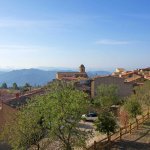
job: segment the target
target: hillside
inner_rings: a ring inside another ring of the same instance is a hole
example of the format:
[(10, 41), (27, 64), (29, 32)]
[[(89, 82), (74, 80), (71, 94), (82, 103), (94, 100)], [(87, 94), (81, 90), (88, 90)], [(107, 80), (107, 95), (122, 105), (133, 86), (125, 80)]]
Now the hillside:
[(35, 69), (23, 69), (21, 70), (16, 70), (5, 73), (1, 73), (0, 76), (0, 83), (6, 82), (8, 85), (9, 86), (10, 86), (15, 82), (20, 86), (24, 85), (26, 82), (29, 83), (34, 86), (35, 85), (41, 85), (45, 84), (49, 81), (50, 81), (55, 78), (56, 71), (46, 71)]
[(5, 73), (6, 72), (0, 71), (0, 75)]
[[(7, 72), (0, 72), (0, 84), (4, 82), (6, 82), (8, 86), (13, 86), (11, 85), (15, 82), (20, 86), (24, 85), (25, 83), (29, 83), (33, 86), (38, 85), (43, 85), (50, 81), (51, 81), (56, 78), (55, 77), (55, 76), (57, 72), (57, 70), (47, 71), (42, 70), (38, 69), (23, 69), (19, 70), (15, 70)], [(88, 72), (87, 72), (90, 78), (91, 77), (98, 75), (106, 75), (110, 73), (106, 71), (90, 71)], [(61, 71), (63, 71), (62, 69)]]
[(122, 140), (114, 142), (112, 147), (111, 150), (118, 150), (122, 149), (123, 150), (123, 149), (130, 150), (150, 150), (150, 119), (145, 122), (145, 123), (140, 126), (138, 130), (134, 130), (131, 135), (127, 135), (123, 136)]
[(106, 75), (112, 74), (110, 73), (112, 72), (104, 71), (88, 71), (87, 73), (89, 77), (95, 77), (93, 76), (103, 75), (101, 76)]

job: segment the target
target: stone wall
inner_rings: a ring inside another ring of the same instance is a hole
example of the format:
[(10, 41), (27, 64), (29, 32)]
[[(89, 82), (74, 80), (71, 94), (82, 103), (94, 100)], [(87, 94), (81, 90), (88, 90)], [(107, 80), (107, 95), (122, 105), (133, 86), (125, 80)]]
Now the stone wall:
[(133, 85), (129, 83), (124, 83), (124, 79), (122, 78), (110, 76), (106, 76), (102, 77), (97, 77), (93, 78), (91, 85), (91, 96), (94, 97), (96, 95), (97, 87), (103, 84), (108, 85), (112, 84), (117, 86), (118, 88), (118, 93), (120, 97), (125, 97), (131, 95), (133, 91)]

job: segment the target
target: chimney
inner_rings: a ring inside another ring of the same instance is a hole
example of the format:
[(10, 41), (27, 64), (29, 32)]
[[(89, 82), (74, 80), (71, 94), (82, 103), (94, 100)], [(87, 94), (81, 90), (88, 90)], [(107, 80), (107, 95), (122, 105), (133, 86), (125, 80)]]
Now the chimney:
[(16, 93), (16, 99), (19, 99), (20, 95), (19, 93)]

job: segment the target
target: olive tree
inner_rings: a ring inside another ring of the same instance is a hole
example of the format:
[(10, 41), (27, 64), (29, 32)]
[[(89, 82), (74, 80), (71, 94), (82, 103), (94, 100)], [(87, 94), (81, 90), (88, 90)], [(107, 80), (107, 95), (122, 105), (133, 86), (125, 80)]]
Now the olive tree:
[(37, 145), (39, 150), (39, 141), (45, 137), (49, 138), (51, 142), (55, 141), (59, 141), (62, 147), (61, 149), (71, 150), (76, 146), (80, 147), (85, 146), (85, 141), (88, 137), (87, 132), (80, 129), (79, 123), (81, 119), (81, 115), (86, 111), (87, 98), (86, 94), (82, 92), (77, 90), (71, 85), (67, 83), (61, 83), (55, 87), (54, 84), (51, 88), (56, 90), (47, 90), (46, 94), (42, 96), (33, 97), (30, 102), (20, 110), (17, 115), (14, 122), (8, 125), (5, 129), (3, 133), (3, 138), (10, 143), (12, 147), (16, 150), (23, 150), (28, 148), (32, 145)]
[(55, 85), (57, 88), (57, 90), (54, 86), (54, 90), (47, 97), (47, 101), (48, 101), (47, 105), (50, 109), (50, 114), (48, 111), (45, 115), (45, 126), (50, 129), (49, 132), (49, 137), (50, 137), (57, 140), (58, 138), (61, 143), (63, 148), (67, 150), (71, 150), (75, 146), (85, 146), (85, 141), (87, 137), (87, 133), (83, 131), (81, 131), (79, 127), (79, 123), (81, 119), (81, 115), (86, 111), (87, 97), (88, 96), (84, 93), (75, 89), (72, 85), (65, 83), (57, 83)]
[(117, 128), (117, 124), (116, 120), (114, 116), (111, 112), (107, 111), (102, 111), (102, 113), (98, 116), (98, 120), (95, 122), (96, 128), (96, 130), (102, 133), (107, 134), (108, 140), (109, 142), (110, 140), (110, 133), (114, 133)]
[(7, 89), (8, 87), (5, 81), (3, 84), (2, 82), (1, 88)]
[[(3, 131), (1, 134), (1, 139), (9, 143), (14, 150), (22, 150), (30, 148), (31, 145), (37, 145), (38, 149), (40, 148), (39, 145), (39, 141), (44, 137), (46, 129), (45, 131), (45, 129), (40, 122), (41, 120), (42, 114), (40, 108), (37, 104), (39, 103), (35, 102), (29, 102), (27, 105), (18, 112), (14, 115), (16, 115), (13, 120), (9, 121), (5, 126)], [(40, 97), (36, 97), (36, 99), (40, 99)]]
[(103, 84), (99, 86), (98, 86), (97, 90), (97, 94), (94, 102), (96, 106), (100, 106), (102, 108), (108, 107), (106, 108), (108, 108), (114, 104), (117, 104), (119, 101), (118, 91), (118, 87), (115, 85), (107, 85)]
[(150, 104), (150, 81), (146, 81), (144, 84), (144, 85), (136, 87), (135, 90), (135, 94), (136, 98), (142, 106), (143, 105), (145, 106), (143, 107), (147, 106), (149, 110)]
[(11, 87), (15, 90), (18, 90), (19, 89), (17, 83), (13, 83), (13, 87)]
[(141, 115), (142, 113), (142, 108), (140, 104), (137, 100), (135, 96), (133, 94), (132, 96), (128, 98), (126, 103), (124, 105), (125, 108), (128, 112), (131, 117), (136, 119), (137, 117), (137, 115)]

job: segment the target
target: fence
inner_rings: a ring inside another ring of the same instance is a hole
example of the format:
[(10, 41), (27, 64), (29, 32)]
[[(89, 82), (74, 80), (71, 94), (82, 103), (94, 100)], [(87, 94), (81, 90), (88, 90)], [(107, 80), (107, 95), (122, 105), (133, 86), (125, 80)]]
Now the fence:
[(111, 146), (111, 143), (117, 140), (121, 140), (123, 135), (129, 134), (130, 133), (131, 135), (132, 131), (132, 130), (137, 129), (140, 127), (138, 126), (144, 123), (144, 122), (150, 118), (150, 114), (148, 110), (148, 113), (145, 115), (141, 115), (143, 116), (138, 119), (136, 119), (136, 121), (124, 127), (119, 128), (119, 130), (113, 134), (110, 135), (110, 136), (99, 141), (98, 142), (94, 141), (94, 144), (88, 149), (91, 150), (102, 150), (106, 148)]

